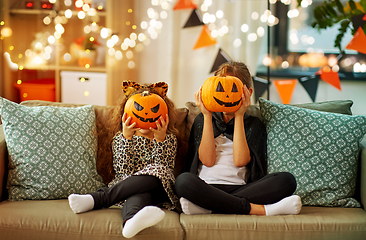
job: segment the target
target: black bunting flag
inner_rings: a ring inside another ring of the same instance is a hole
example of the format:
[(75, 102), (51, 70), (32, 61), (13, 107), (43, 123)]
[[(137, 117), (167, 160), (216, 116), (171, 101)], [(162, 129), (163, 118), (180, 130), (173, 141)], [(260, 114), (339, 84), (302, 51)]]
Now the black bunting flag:
[(214, 63), (210, 72), (211, 73), (216, 71), (220, 65), (227, 62), (231, 62), (233, 60), (220, 48), (217, 55)]
[(259, 99), (267, 89), (268, 87), (268, 80), (254, 76), (251, 78), (253, 79), (254, 89), (255, 99), (255, 103), (257, 103)]
[(185, 28), (197, 26), (204, 25), (200, 12), (196, 9), (194, 9), (191, 14), (184, 27), (182, 28)]
[(360, 27), (363, 29), (364, 29), (364, 25), (366, 22), (364, 19), (365, 15), (366, 14), (358, 14), (360, 15), (355, 15), (351, 17), (352, 23), (354, 27), (355, 31), (356, 30)]
[(317, 92), (318, 84), (320, 77), (319, 75), (314, 75), (312, 76), (307, 76), (299, 78), (298, 80), (302, 85), (305, 89), (309, 95), (313, 102), (315, 102)]

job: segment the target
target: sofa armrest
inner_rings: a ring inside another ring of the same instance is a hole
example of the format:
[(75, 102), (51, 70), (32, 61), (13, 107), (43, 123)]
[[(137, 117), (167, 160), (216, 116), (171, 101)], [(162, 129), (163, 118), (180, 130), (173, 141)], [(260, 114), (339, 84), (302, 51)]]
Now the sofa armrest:
[(366, 134), (361, 143), (362, 148), (361, 153), (360, 162), (361, 160), (360, 168), (361, 180), (360, 178), (361, 184), (360, 182), (360, 187), (361, 203), (365, 211), (366, 209)]
[(6, 185), (7, 171), (7, 167), (8, 159), (7, 161), (8, 156), (4, 133), (2, 124), (1, 126), (0, 124), (0, 201), (4, 200), (5, 198)]

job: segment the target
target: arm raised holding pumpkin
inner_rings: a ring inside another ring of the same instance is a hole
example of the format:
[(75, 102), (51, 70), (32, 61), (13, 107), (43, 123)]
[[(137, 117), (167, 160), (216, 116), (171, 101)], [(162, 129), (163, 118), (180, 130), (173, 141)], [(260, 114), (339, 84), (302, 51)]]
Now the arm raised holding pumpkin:
[(158, 142), (162, 142), (164, 141), (166, 137), (166, 133), (169, 122), (169, 117), (167, 113), (165, 119), (165, 121), (163, 117), (160, 117), (159, 121), (160, 119), (161, 125), (158, 120), (157, 122), (156, 120), (156, 124), (157, 128), (155, 129), (151, 127), (150, 126), (150, 131), (152, 131), (154, 135), (155, 140)]
[(250, 152), (247, 141), (245, 132), (244, 121), (243, 122), (244, 115), (251, 103), (250, 97), (251, 97), (253, 91), (252, 87), (248, 89), (246, 85), (244, 85), (243, 90), (242, 98), (242, 102), (240, 108), (234, 113), (235, 117), (234, 131), (233, 138), (233, 160), (236, 167), (241, 167), (245, 166), (249, 163), (251, 159)]
[(122, 117), (122, 127), (123, 137), (129, 140), (131, 140), (133, 136), (138, 129), (139, 128), (135, 128), (136, 123), (135, 122), (131, 124), (130, 125), (131, 119), (131, 117), (127, 117), (127, 115), (125, 112)]
[(199, 157), (202, 163), (203, 164), (208, 167), (212, 167), (215, 163), (216, 159), (216, 150), (213, 132), (212, 129), (213, 129), (212, 122), (212, 113), (208, 110), (207, 110), (202, 101), (202, 96), (201, 98), (202, 90), (202, 86), (195, 94), (195, 100), (196, 104), (200, 109), (204, 117), (204, 120), (202, 136), (201, 141), (199, 148)]

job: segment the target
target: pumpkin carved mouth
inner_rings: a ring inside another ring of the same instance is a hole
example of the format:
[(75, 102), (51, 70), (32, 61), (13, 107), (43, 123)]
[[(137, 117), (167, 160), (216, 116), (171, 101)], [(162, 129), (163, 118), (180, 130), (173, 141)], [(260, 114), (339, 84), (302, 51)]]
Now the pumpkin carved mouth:
[(218, 104), (222, 106), (229, 107), (233, 107), (238, 105), (241, 101), (241, 99), (237, 101), (233, 102), (225, 102), (220, 100), (215, 97), (213, 97)]
[(137, 118), (141, 121), (144, 122), (148, 122), (152, 123), (157, 121), (159, 119), (161, 115), (157, 116), (159, 117), (153, 118), (144, 118), (138, 115), (134, 112), (132, 112), (136, 118)]

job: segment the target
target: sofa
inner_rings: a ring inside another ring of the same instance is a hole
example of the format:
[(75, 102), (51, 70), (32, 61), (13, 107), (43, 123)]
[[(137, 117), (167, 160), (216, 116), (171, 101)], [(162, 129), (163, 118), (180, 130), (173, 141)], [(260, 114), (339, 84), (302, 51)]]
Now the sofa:
[[(213, 214), (203, 215), (185, 215), (178, 210), (174, 211), (165, 210), (166, 216), (163, 221), (152, 227), (145, 229), (138, 234), (132, 239), (165, 239), (169, 240), (180, 239), (249, 239), (332, 239), (365, 239), (366, 235), (366, 139), (362, 140), (357, 151), (357, 170), (353, 177), (355, 181), (355, 190), (350, 197), (360, 205), (336, 207), (328, 204), (305, 204), (298, 215), (261, 216)], [(122, 219), (119, 207), (114, 206), (110, 208), (92, 211), (81, 214), (74, 214), (69, 207), (68, 200), (64, 197), (48, 200), (9, 200), (9, 192), (7, 188), (7, 182), (9, 178), (9, 155), (3, 127), (0, 128), (0, 240), (39, 239), (85, 239), (89, 240), (98, 239), (102, 240), (123, 238), (122, 233)], [(108, 183), (113, 176), (109, 158), (102, 161), (103, 156), (99, 154), (100, 148), (105, 146), (104, 139), (110, 115), (115, 107), (109, 106), (93, 106), (98, 137), (97, 158), (95, 166), (104, 183)], [(199, 112), (198, 108), (192, 103), (188, 102), (184, 108), (177, 109), (178, 121), (176, 125), (179, 130), (178, 142), (179, 146), (175, 172), (175, 176), (181, 172), (184, 164), (183, 156), (187, 150), (187, 144), (190, 128), (195, 117)], [(352, 101), (340, 100), (320, 103), (313, 103), (291, 106), (292, 111), (316, 113), (334, 112), (332, 116), (351, 116)], [(76, 108), (82, 106), (77, 104), (69, 104), (40, 101), (23, 101), (20, 106), (33, 107), (43, 106)], [(263, 105), (251, 105), (247, 112), (258, 117), (264, 121), (268, 114), (263, 114)], [(278, 146), (268, 151), (278, 151), (282, 146)], [(269, 112), (276, 112), (270, 106)], [(274, 122), (270, 119), (267, 126)], [(306, 125), (298, 128), (305, 129)], [(287, 120), (280, 120), (286, 124)], [(268, 153), (270, 159), (272, 153)], [(297, 179), (298, 183), (303, 180)], [(307, 201), (305, 196), (303, 201)]]

